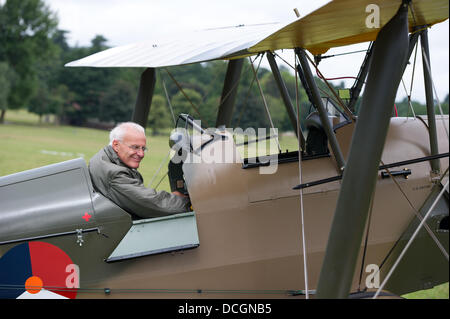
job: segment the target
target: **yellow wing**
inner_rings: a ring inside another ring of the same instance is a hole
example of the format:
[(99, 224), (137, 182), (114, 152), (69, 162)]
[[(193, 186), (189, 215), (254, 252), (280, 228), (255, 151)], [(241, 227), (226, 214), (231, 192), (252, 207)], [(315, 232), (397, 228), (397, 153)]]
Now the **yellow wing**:
[[(348, 45), (375, 40), (380, 29), (395, 15), (401, 4), (402, 0), (334, 0), (310, 14), (286, 26), (249, 48), (249, 52), (275, 51), (273, 50), (302, 47), (314, 54), (322, 54), (332, 47)], [(449, 0), (412, 0), (409, 12), (409, 19), (410, 33), (415, 28), (434, 24), (448, 19)], [(379, 28), (370, 28), (374, 23), (379, 13)]]

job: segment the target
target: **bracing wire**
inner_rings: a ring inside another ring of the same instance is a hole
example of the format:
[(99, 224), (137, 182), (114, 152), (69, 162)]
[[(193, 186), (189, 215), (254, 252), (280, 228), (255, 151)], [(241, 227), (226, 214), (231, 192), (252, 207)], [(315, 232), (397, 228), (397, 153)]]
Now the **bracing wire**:
[[(397, 187), (407, 201), (410, 206), (413, 210), (417, 218), (421, 221), (423, 219), (419, 212), (414, 206), (405, 193), (397, 181), (388, 168), (384, 169), (386, 170), (390, 177), (394, 182)], [(443, 254), (445, 258), (449, 261), (449, 255), (448, 253), (438, 239), (434, 234), (427, 224), (425, 224), (424, 227), (432, 239), (436, 244)], [(381, 161), (382, 165), (385, 165), (383, 161)]]
[[(391, 255), (391, 254), (397, 246), (402, 238), (403, 238), (407, 231), (407, 229), (405, 229), (405, 231), (400, 235), (398, 239), (394, 244), (386, 255), (384, 259), (380, 264), (378, 272), (379, 272), (385, 263)], [(448, 166), (447, 168), (443, 174), (441, 176), (438, 182), (439, 183), (441, 183), (444, 177), (447, 176), (449, 170)], [(422, 216), (420, 215), (419, 214), (418, 218), (421, 222), (422, 219)], [(404, 195), (408, 202), (409, 200), (406, 196), (406, 194), (404, 194)], [(411, 202), (410, 204), (413, 209), (414, 209), (414, 207)], [(425, 224), (424, 224), (426, 228), (429, 225)], [(399, 186), (400, 191), (402, 191), (402, 190)], [(391, 178), (393, 178), (391, 174)], [(391, 173), (389, 172), (388, 172), (389, 174)], [(445, 253), (444, 256), (446, 253), (445, 251)]]
[(165, 70), (174, 82), (179, 89), (180, 91), (191, 105), (199, 117), (202, 122), (206, 124), (206, 127), (209, 127), (208, 126), (207, 122), (203, 120), (201, 115), (197, 107), (196, 106), (186, 93), (182, 87), (178, 82), (167, 68), (165, 68)]
[[(412, 93), (414, 80), (415, 74), (416, 63), (417, 57), (418, 45), (416, 42), (415, 50), (414, 61), (413, 65), (411, 78), (410, 89), (408, 96), (410, 101), (410, 100)], [(414, 116), (416, 119), (416, 117), (412, 104), (410, 103), (410, 106)]]
[[(308, 269), (307, 264), (307, 254), (306, 243), (305, 228), (304, 217), (303, 194), (303, 189), (300, 189), (300, 206), (301, 224), (302, 242), (303, 256), (304, 276), (305, 286), (306, 296), (305, 294), (306, 299), (309, 299)], [(301, 136), (300, 115), (299, 91), (298, 88), (298, 70), (296, 66), (295, 71), (296, 97), (297, 117), (296, 116), (297, 122), (297, 136)], [(298, 158), (299, 180), (300, 184), (302, 184), (302, 152), (300, 142), (301, 144), (300, 137), (298, 140), (299, 145), (298, 146), (298, 152), (299, 160)], [(295, 57), (295, 64), (297, 64), (297, 60)]]
[(367, 50), (358, 50), (354, 51), (346, 52), (330, 55), (324, 56), (319, 57), (322, 59), (335, 57), (340, 56), (352, 54), (364, 52), (367, 52)]
[[(170, 149), (167, 154), (163, 160), (162, 160), (160, 165), (159, 167), (152, 177), (148, 185), (148, 187), (152, 187), (151, 186), (156, 177), (159, 173), (164, 164), (166, 163), (168, 158), (170, 154)], [(159, 185), (161, 181), (160, 181), (157, 186), (153, 187), (156, 189)], [(165, 178), (165, 175), (164, 176)]]
[[(416, 118), (416, 115), (413, 108), (411, 101), (411, 97), (408, 93), (403, 79), (402, 77), (401, 81), (406, 94), (407, 94), (408, 103), (409, 107), (411, 110), (413, 114), (413, 117)], [(408, 118), (409, 112), (408, 110), (407, 114), (407, 118)]]
[(294, 71), (295, 71), (295, 67), (293, 66), (282, 57), (274, 51), (272, 52), (286, 64)]
[(163, 180), (168, 174), (168, 170), (161, 178), (155, 187), (155, 189), (157, 189)]
[(363, 249), (361, 265), (360, 274), (359, 278), (358, 291), (361, 291), (361, 285), (363, 273), (367, 251), (368, 246), (369, 234), (371, 223), (373, 209), (374, 199), (375, 192), (373, 192), (371, 197), (370, 208), (368, 218), (365, 238), (364, 243), (364, 249)]
[(374, 299), (376, 299), (395, 270), (402, 259), (404, 255), (416, 237), (430, 214), (433, 210), (437, 203), (440, 199), (448, 187), (449, 183), (449, 181), (447, 181), (445, 185), (436, 198), (431, 206), (428, 210), (424, 217), (415, 231), (402, 251), (394, 264), (378, 289), (373, 298)]
[[(176, 121), (174, 113), (166, 87), (164, 79), (161, 73), (158, 68), (158, 73), (160, 77), (165, 94), (168, 104), (174, 123), (174, 125), (176, 125)], [(149, 183), (148, 182), (148, 187), (151, 187), (156, 177), (159, 173), (162, 167), (167, 160), (170, 154), (170, 149), (167, 154), (163, 160), (162, 161), (159, 167), (152, 177)], [(156, 185), (155, 189), (158, 187), (162, 180)]]
[(176, 125), (176, 121), (173, 109), (171, 103), (168, 93), (165, 83), (164, 79), (161, 73), (158, 68), (158, 73), (160, 77), (165, 94), (168, 103), (169, 109), (170, 111), (173, 119), (174, 125)]
[[(255, 77), (263, 102), (271, 127), (275, 135), (279, 135), (275, 133), (277, 132), (276, 131), (268, 107), (262, 88), (258, 79), (256, 71), (252, 62), (250, 58), (249, 57), (250, 61), (251, 67), (254, 73)], [(277, 136), (275, 140), (276, 140), (279, 152), (281, 152), (281, 148), (279, 143), (278, 136)]]
[[(434, 81), (431, 74), (431, 68), (428, 59), (430, 58), (425, 54), (423, 54), (425, 58), (423, 58), (424, 63), (425, 61), (425, 66), (430, 76), (431, 82), (435, 97), (438, 103), (439, 108), (441, 115), (441, 120), (444, 121), (443, 112), (437, 92), (435, 86)], [(415, 13), (412, 2), (410, 3), (409, 4), (409, 8), (411, 11), (412, 17), (415, 25), (417, 25), (415, 14)], [(426, 26), (426, 27), (413, 31), (415, 32), (420, 32), (428, 28), (430, 26)], [(447, 138), (449, 138), (449, 133), (447, 128), (445, 124), (443, 125), (447, 135)], [(421, 45), (422, 53), (424, 52), (423, 44)], [(412, 85), (411, 83), (411, 87), (412, 89)]]
[[(254, 74), (251, 82), (247, 91), (243, 104), (243, 106), (239, 114), (239, 115), (236, 127), (239, 127), (241, 119), (243, 115), (244, 110), (246, 109), (248, 97), (250, 96), (251, 90), (255, 81), (255, 74)], [(259, 70), (262, 61), (262, 57), (261, 57), (257, 67), (256, 70), (256, 75)], [(251, 66), (256, 60), (259, 56), (259, 53), (252, 62), (250, 59), (251, 63), (250, 62)]]
[(311, 64), (312, 64), (320, 78), (324, 80), (325, 83), (337, 100), (339, 104), (350, 119), (355, 120), (354, 114), (349, 110), (347, 106), (342, 100), (336, 92), (334, 88), (329, 84), (327, 80), (320, 71), (315, 63), (311, 59), (308, 55), (309, 54), (305, 54), (305, 55)]
[[(412, 93), (416, 66), (416, 62), (418, 47), (417, 43), (416, 42), (415, 49), (414, 60), (413, 64), (412, 71), (411, 79), (410, 88), (409, 92), (408, 92), (405, 84), (403, 78), (403, 76), (401, 80), (405, 93), (407, 96), (409, 108), (410, 108), (413, 114), (413, 117), (416, 118), (416, 116), (411, 100)], [(407, 117), (408, 118), (409, 116), (409, 110), (408, 108)]]

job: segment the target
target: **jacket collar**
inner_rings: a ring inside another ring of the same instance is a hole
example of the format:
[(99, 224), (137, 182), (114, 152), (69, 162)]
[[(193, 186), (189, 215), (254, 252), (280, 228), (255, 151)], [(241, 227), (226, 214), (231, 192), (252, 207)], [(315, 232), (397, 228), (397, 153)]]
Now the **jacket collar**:
[(106, 154), (111, 162), (117, 165), (124, 166), (122, 167), (130, 168), (122, 162), (115, 151), (114, 150), (111, 145), (109, 145), (104, 148), (105, 155)]

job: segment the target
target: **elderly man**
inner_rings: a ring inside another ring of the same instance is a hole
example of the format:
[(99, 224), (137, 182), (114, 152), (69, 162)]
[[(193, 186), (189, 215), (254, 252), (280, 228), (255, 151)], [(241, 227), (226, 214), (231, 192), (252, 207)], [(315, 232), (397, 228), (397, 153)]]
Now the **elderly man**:
[(144, 128), (137, 124), (132, 122), (127, 122), (117, 125), (110, 133), (110, 144), (105, 147), (92, 157), (89, 164), (89, 170), (95, 189), (132, 215), (133, 218), (145, 218), (158, 217), (188, 211), (189, 199), (185, 196), (178, 192), (170, 193), (163, 191), (156, 192), (154, 189), (146, 188), (143, 184), (143, 179), (141, 175), (137, 170), (145, 154), (146, 149), (146, 138)]

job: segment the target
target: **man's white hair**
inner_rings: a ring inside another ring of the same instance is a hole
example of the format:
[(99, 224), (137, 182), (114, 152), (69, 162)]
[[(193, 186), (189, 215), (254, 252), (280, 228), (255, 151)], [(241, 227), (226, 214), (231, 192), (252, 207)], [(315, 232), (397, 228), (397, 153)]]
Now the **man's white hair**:
[(132, 129), (145, 135), (145, 129), (140, 125), (136, 123), (132, 122), (126, 122), (118, 124), (115, 128), (114, 127), (111, 131), (109, 135), (110, 142), (109, 145), (112, 145), (112, 142), (115, 140), (123, 141), (123, 138), (127, 130)]

